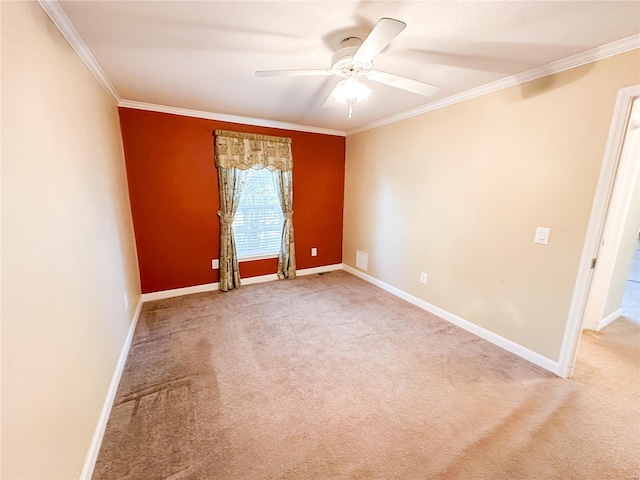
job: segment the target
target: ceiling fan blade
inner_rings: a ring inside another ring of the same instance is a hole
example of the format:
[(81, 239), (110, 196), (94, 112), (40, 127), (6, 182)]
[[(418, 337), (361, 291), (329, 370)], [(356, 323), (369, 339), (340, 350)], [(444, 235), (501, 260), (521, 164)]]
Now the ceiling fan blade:
[(333, 96), (337, 89), (340, 82), (338, 82), (331, 91), (327, 98), (322, 106), (322, 108), (326, 108), (331, 107), (337, 104), (337, 102), (334, 98)]
[(434, 85), (429, 84), (408, 78), (385, 72), (373, 70), (367, 73), (367, 78), (370, 80), (397, 88), (409, 91), (425, 96), (431, 95), (437, 91), (438, 87)]
[(316, 70), (310, 69), (306, 69), (304, 70), (278, 70), (256, 71), (255, 74), (256, 77), (286, 76), (328, 76), (333, 74), (332, 70), (324, 69), (320, 69)]
[(375, 56), (389, 44), (407, 25), (403, 22), (390, 18), (384, 18), (380, 19), (371, 31), (360, 47), (353, 56), (354, 61), (365, 63), (371, 62)]

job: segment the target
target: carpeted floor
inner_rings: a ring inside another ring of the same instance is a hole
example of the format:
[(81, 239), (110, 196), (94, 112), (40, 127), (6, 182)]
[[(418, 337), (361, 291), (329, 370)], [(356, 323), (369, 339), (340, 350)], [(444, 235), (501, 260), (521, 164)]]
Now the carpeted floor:
[(574, 380), (562, 380), (347, 273), (335, 272), (249, 286), (228, 293), (214, 292), (145, 303), (94, 473), (94, 479), (631, 479), (640, 476), (640, 326), (619, 319), (601, 332), (584, 334)]

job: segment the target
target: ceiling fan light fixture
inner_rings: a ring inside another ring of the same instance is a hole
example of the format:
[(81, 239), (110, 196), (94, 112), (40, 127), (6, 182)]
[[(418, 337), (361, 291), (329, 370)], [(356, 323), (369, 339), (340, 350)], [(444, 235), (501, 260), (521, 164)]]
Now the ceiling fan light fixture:
[(333, 97), (340, 103), (346, 104), (349, 101), (356, 100), (359, 102), (366, 101), (372, 90), (355, 77), (350, 77), (338, 83), (333, 93)]
[(353, 104), (354, 100), (359, 103), (367, 100), (372, 90), (358, 78), (365, 78), (373, 82), (387, 85), (402, 90), (425, 96), (431, 95), (437, 90), (436, 86), (390, 73), (373, 70), (373, 61), (406, 26), (404, 22), (383, 16), (376, 24), (363, 41), (359, 38), (353, 36), (344, 38), (341, 43), (341, 48), (331, 56), (331, 68), (318, 70), (305, 69), (299, 70), (278, 70), (256, 71), (258, 77), (279, 76), (337, 76), (342, 78), (329, 95), (324, 103), (322, 108), (331, 106), (335, 102), (348, 106), (349, 118), (353, 117)]

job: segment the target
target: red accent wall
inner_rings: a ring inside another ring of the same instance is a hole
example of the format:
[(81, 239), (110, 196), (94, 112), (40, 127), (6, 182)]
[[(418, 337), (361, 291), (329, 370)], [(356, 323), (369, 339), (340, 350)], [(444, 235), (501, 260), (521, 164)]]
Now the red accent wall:
[[(119, 108), (126, 163), (129, 190), (143, 293), (204, 284), (219, 281), (218, 272), (211, 269), (211, 260), (219, 257), (219, 221), (217, 215), (219, 207), (217, 176), (214, 160), (214, 129), (291, 137), (294, 165), (293, 173), (294, 217), (297, 269), (342, 263), (342, 222), (344, 193), (345, 137), (268, 128), (124, 108)], [(245, 278), (277, 272), (276, 259), (240, 263), (241, 276)], [(318, 248), (318, 257), (310, 257), (311, 247)]]

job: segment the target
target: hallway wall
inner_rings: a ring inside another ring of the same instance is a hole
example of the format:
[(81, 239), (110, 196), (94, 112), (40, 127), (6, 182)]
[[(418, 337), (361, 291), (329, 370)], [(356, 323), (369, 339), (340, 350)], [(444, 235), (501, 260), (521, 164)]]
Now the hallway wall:
[(75, 479), (80, 475), (114, 371), (140, 297), (138, 273), (117, 108), (37, 2), (4, 2), (0, 3), (2, 55), (1, 116), (2, 143), (1, 148), (2, 165), (1, 355), (2, 373), (1, 477), (5, 479)]

